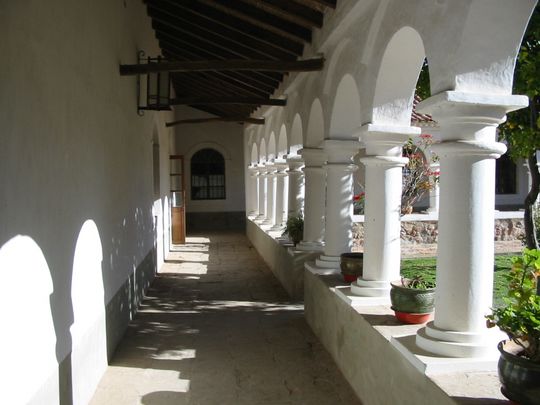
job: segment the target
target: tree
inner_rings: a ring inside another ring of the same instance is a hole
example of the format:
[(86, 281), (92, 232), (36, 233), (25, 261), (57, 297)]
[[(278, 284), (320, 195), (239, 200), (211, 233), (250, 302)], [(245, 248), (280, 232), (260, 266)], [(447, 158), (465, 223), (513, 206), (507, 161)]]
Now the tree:
[(540, 192), (540, 173), (538, 169), (536, 151), (540, 149), (540, 20), (540, 5), (537, 5), (529, 22), (528, 27), (522, 42), (516, 65), (514, 77), (514, 94), (526, 94), (529, 98), (529, 107), (508, 114), (507, 121), (499, 127), (500, 137), (508, 142), (510, 157), (515, 161), (521, 157), (526, 160), (531, 176), (531, 187), (524, 201), (524, 219), (526, 244), (529, 249), (538, 248), (533, 214), (534, 206)]

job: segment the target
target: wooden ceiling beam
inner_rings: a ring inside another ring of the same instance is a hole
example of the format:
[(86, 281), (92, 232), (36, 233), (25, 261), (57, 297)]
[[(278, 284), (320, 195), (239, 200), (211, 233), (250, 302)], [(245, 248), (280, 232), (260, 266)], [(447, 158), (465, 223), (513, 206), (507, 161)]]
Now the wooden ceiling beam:
[(195, 36), (226, 48), (227, 49), (237, 49), (241, 52), (247, 53), (259, 58), (282, 59), (288, 59), (292, 57), (291, 53), (266, 45), (265, 43), (231, 29), (216, 24), (208, 23), (198, 23), (187, 17), (182, 13), (176, 14), (166, 11), (160, 10), (149, 4), (148, 9), (153, 20), (153, 24), (160, 23), (175, 31), (188, 32), (191, 36)]
[(303, 52), (303, 44), (293, 41), (238, 18), (231, 15), (225, 14), (214, 8), (192, 0), (190, 3), (180, 2), (173, 0), (152, 0), (148, 2), (160, 9), (167, 7), (172, 11), (182, 13), (190, 18), (196, 16), (231, 29), (258, 40), (268, 46), (274, 47), (288, 53), (294, 58)]
[(228, 15), (230, 15), (245, 21), (279, 35), (302, 44), (311, 41), (311, 31), (302, 27), (296, 25), (275, 17), (265, 14), (264, 12), (253, 7), (248, 7), (243, 4), (240, 5), (229, 0), (198, 0), (206, 5), (213, 7)]
[(287, 0), (273, 0), (269, 1), (253, 0), (240, 0), (243, 2), (260, 9), (268, 13), (310, 30), (314, 27), (321, 28), (323, 21), (323, 14), (312, 9)]
[[(162, 49), (168, 49), (174, 57), (172, 58), (175, 60), (198, 60), (200, 57), (205, 55), (198, 54), (189, 48), (189, 43), (185, 42), (180, 44), (176, 42), (182, 42), (175, 39), (170, 39), (164, 40), (160, 37), (159, 42)], [(246, 78), (249, 80), (255, 80), (260, 83), (265, 87), (268, 86), (273, 89), (279, 86), (283, 75), (279, 75), (280, 80), (277, 80), (275, 74), (270, 75), (266, 72), (211, 72), (215, 74), (219, 73), (219, 76), (228, 76), (235, 77), (239, 79)]]
[(264, 125), (266, 119), (262, 118), (240, 117), (211, 117), (213, 118), (190, 119), (185, 119), (166, 123), (166, 127), (170, 127), (178, 125), (187, 124), (197, 124), (217, 122), (237, 122), (242, 124), (247, 123), (259, 125)]
[(266, 98), (244, 97), (232, 96), (226, 97), (205, 97), (178, 97), (170, 100), (169, 105), (205, 105), (220, 104), (257, 105), (286, 106), (287, 100), (285, 99)]
[(336, 0), (292, 0), (295, 2), (311, 8), (320, 12), (324, 13), (324, 11), (328, 8), (335, 9), (336, 7)]
[(324, 58), (314, 58), (302, 60), (292, 61), (280, 60), (282, 61), (270, 60), (244, 60), (240, 59), (222, 60), (190, 61), (174, 61), (146, 64), (120, 64), (120, 74), (124, 76), (162, 72), (190, 72), (213, 71), (227, 71), (231, 70), (236, 71), (249, 71), (253, 70), (260, 71), (287, 72), (298, 72), (319, 71), (323, 69), (324, 62)]

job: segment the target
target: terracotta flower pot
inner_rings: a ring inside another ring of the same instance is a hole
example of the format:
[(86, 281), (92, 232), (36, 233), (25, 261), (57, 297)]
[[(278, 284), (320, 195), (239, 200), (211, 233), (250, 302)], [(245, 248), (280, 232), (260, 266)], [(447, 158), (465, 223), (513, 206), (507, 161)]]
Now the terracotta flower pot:
[(341, 272), (346, 282), (350, 283), (354, 281), (363, 274), (363, 253), (353, 252), (348, 253), (344, 253), (340, 255), (340, 264)]

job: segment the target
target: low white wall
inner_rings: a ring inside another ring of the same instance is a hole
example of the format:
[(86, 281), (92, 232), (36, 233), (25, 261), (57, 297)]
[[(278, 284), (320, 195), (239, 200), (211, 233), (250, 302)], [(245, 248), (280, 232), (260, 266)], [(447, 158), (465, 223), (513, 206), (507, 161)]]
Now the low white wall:
[(280, 244), (269, 234), (262, 229), (255, 223), (248, 219), (246, 230), (247, 236), (258, 252), (285, 289), (291, 298), (301, 300), (304, 298), (304, 263), (315, 258), (320, 253), (302, 252), (291, 247), (287, 247)]
[(404, 325), (397, 321), (388, 305), (352, 306), (334, 292), (336, 286), (343, 286), (340, 275), (318, 275), (305, 270), (305, 316), (314, 332), (332, 356), (340, 369), (359, 397), (365, 405), (407, 404), (422, 405), (447, 405), (459, 403), (498, 403), (502, 398), (495, 372), (453, 372), (428, 376), (420, 371), (391, 344), (390, 340), (397, 337), (414, 335), (421, 325)]

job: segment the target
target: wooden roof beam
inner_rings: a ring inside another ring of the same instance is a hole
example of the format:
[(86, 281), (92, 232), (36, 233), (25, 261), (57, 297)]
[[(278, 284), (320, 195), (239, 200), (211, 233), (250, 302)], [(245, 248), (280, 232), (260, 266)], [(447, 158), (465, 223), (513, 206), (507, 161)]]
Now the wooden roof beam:
[(262, 42), (268, 46), (274, 47), (289, 53), (295, 57), (303, 51), (303, 43), (299, 43), (283, 37), (253, 24), (240, 19), (231, 15), (226, 14), (214, 8), (201, 3), (195, 2), (189, 5), (175, 0), (151, 0), (151, 4), (160, 9), (170, 8), (186, 15), (199, 17), (220, 25), (240, 32), (245, 35), (256, 39)]
[(287, 100), (283, 99), (267, 98), (245, 97), (222, 97), (217, 96), (213, 97), (178, 97), (170, 100), (169, 105), (201, 105), (224, 104), (253, 105), (286, 106)]
[(185, 119), (166, 123), (166, 127), (170, 127), (178, 125), (187, 124), (196, 124), (216, 122), (230, 122), (247, 123), (259, 125), (264, 125), (266, 119), (262, 118), (240, 117), (211, 117), (213, 118), (191, 119)]
[(216, 71), (253, 71), (288, 72), (298, 72), (319, 71), (323, 69), (324, 61), (323, 57), (295, 61), (257, 60), (244, 60), (240, 59), (222, 60), (190, 61), (173, 61), (157, 63), (143, 64), (134, 64), (130, 65), (124, 64), (120, 64), (120, 75), (124, 76), (153, 73), (162, 72), (193, 72)]
[(266, 18), (259, 14), (252, 12), (252, 8), (248, 14), (247, 7), (244, 6), (232, 8), (235, 6), (239, 6), (234, 2), (224, 2), (220, 0), (198, 0), (207, 5), (215, 8), (224, 13), (235, 17), (267, 30), (276, 34), (297, 42), (303, 44), (311, 41), (311, 31), (299, 26), (297, 26), (281, 19), (275, 18), (270, 19), (271, 16), (266, 15)]
[(243, 2), (251, 5), (282, 19), (311, 30), (314, 27), (321, 28), (323, 21), (323, 14), (312, 9), (287, 0), (273, 0), (269, 1), (253, 0), (240, 0)]

